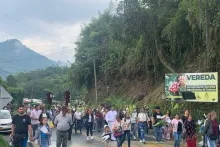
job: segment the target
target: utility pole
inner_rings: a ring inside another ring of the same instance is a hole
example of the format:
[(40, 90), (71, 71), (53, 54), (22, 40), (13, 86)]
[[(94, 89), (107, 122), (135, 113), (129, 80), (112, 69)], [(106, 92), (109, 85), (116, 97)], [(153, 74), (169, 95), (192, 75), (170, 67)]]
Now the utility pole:
[(96, 101), (96, 105), (98, 102), (98, 98), (97, 85), (97, 79), (96, 72), (96, 68), (95, 59), (94, 62), (94, 73), (95, 83), (95, 87)]
[(31, 104), (33, 101), (33, 85), (32, 83), (32, 87), (31, 98)]

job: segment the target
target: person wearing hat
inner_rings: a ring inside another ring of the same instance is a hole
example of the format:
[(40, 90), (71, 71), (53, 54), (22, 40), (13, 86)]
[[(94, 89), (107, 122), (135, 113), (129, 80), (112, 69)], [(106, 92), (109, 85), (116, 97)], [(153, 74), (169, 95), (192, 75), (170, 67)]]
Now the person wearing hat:
[(102, 137), (103, 142), (104, 140), (105, 147), (111, 147), (111, 134), (112, 134), (108, 125), (105, 125), (104, 127), (104, 131), (101, 137)]
[(160, 110), (160, 108), (161, 107), (157, 106), (155, 107), (155, 111), (153, 115), (154, 132), (154, 135), (156, 139), (157, 144), (158, 143), (163, 143), (162, 140), (162, 123), (159, 123), (159, 124), (160, 125), (156, 125), (154, 124), (158, 124), (158, 121), (159, 122), (164, 118)]

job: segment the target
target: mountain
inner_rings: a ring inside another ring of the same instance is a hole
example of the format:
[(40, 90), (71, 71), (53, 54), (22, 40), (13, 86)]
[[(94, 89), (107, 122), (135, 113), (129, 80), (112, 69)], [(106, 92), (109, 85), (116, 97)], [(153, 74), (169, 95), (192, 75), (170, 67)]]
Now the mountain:
[(12, 40), (8, 40), (3, 42), (0, 42), (0, 76), (4, 77), (3, 78), (7, 77), (7, 75), (12, 74), (14, 74), (18, 72), (26, 72), (32, 70), (41, 69), (45, 68), (49, 66), (57, 65), (57, 62), (51, 60), (46, 57), (39, 54), (35, 52), (21, 43), (19, 40), (13, 39)]

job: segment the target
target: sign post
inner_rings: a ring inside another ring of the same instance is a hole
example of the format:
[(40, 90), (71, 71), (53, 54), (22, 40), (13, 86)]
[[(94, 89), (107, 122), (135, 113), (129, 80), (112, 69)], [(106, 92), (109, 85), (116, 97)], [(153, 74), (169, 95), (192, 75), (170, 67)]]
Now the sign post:
[(4, 108), (7, 104), (11, 102), (13, 98), (1, 85), (0, 88), (0, 110)]
[(210, 72), (208, 73), (177, 73), (165, 74), (165, 95), (166, 99), (171, 100), (178, 101), (199, 102), (218, 102), (218, 73), (216, 72)]

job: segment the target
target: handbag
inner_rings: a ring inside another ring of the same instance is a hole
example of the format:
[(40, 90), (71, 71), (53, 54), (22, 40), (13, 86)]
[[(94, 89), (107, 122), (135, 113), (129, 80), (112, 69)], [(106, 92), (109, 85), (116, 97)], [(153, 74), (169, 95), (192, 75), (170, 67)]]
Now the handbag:
[(13, 143), (16, 144), (22, 143), (20, 142), (24, 140), (25, 140), (26, 136), (25, 134), (16, 134), (11, 138), (13, 139)]
[(115, 137), (119, 137), (123, 135), (121, 124), (120, 122), (120, 129), (119, 130), (114, 132), (113, 136)]

